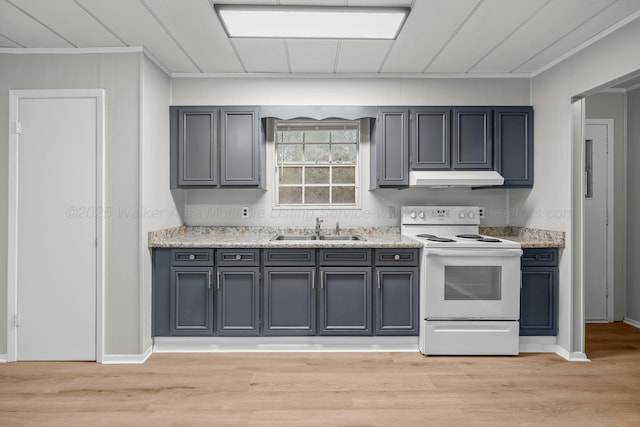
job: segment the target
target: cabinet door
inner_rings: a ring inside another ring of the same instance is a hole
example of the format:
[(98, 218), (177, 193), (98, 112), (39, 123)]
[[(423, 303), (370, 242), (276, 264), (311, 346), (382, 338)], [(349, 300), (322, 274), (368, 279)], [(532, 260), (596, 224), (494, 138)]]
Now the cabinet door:
[(504, 187), (526, 187), (531, 188), (533, 184), (533, 109), (529, 107), (502, 107), (494, 109), (495, 156), (496, 170), (505, 178)]
[(418, 329), (418, 268), (407, 268), (383, 267), (376, 269), (376, 288), (375, 292), (376, 298), (375, 304), (376, 308), (376, 322), (375, 331), (376, 335), (418, 335)]
[(375, 165), (377, 185), (381, 187), (388, 187), (407, 186), (409, 183), (408, 171), (409, 165), (409, 111), (405, 108), (385, 108), (379, 110), (376, 128), (375, 142), (376, 148), (376, 163)]
[(213, 302), (211, 286), (213, 267), (171, 267), (171, 273), (170, 326), (169, 335), (178, 336), (213, 335)]
[(411, 170), (439, 169), (450, 169), (451, 165), (451, 137), (450, 133), (451, 123), (451, 112), (450, 108), (442, 107), (424, 107), (412, 111), (411, 140)]
[(214, 186), (218, 185), (217, 130), (217, 109), (206, 107), (192, 107), (174, 109), (174, 114), (177, 114), (177, 123), (178, 127), (177, 136), (177, 158), (172, 160), (177, 168), (178, 186), (182, 187), (199, 186)]
[(216, 334), (220, 336), (255, 336), (259, 335), (259, 267), (229, 268), (222, 267), (217, 270)]
[(264, 272), (264, 334), (272, 336), (297, 335), (316, 335), (316, 316), (315, 277), (316, 271), (315, 267), (265, 267)]
[(258, 186), (260, 182), (259, 120), (257, 108), (235, 107), (222, 107), (220, 111), (220, 169), (221, 177), (220, 186)]
[(554, 267), (522, 267), (522, 283), (520, 303), (520, 336), (553, 336), (557, 335), (558, 289), (558, 269)]
[(493, 110), (489, 107), (456, 107), (454, 110), (454, 118), (452, 148), (453, 161), (452, 166), (453, 169), (493, 169), (493, 136), (491, 115)]
[(320, 312), (319, 318), (321, 335), (371, 335), (371, 268), (341, 267), (320, 267), (320, 302), (319, 306)]

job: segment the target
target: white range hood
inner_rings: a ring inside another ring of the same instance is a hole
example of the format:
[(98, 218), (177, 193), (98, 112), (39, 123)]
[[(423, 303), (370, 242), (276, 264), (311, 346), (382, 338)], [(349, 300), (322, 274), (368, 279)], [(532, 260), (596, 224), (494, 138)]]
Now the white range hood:
[(411, 171), (409, 177), (409, 187), (472, 187), (495, 186), (503, 185), (504, 179), (497, 171), (465, 171), (458, 170), (454, 171)]

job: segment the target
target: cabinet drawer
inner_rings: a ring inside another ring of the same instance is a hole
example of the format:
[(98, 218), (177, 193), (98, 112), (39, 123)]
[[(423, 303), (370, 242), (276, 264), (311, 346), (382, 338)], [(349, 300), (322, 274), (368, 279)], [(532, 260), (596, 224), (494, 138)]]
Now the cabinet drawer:
[(259, 266), (260, 257), (259, 256), (259, 249), (218, 249), (216, 252), (216, 264), (219, 266), (236, 266), (240, 265), (249, 266)]
[(263, 264), (266, 266), (315, 266), (316, 261), (315, 258), (315, 249), (308, 249), (293, 248), (289, 249), (268, 249), (263, 251)]
[(214, 262), (213, 253), (213, 249), (172, 249), (172, 265), (177, 266), (213, 266)]
[(521, 260), (521, 266), (558, 266), (558, 248), (524, 248)]
[(417, 266), (419, 262), (419, 249), (376, 249), (375, 254), (375, 266)]
[(320, 265), (352, 266), (370, 266), (372, 260), (371, 249), (320, 249)]

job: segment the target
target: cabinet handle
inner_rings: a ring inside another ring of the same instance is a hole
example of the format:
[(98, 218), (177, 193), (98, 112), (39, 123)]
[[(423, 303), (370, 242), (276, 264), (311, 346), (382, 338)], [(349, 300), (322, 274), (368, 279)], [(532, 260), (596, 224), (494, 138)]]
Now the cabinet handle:
[(221, 290), (220, 289), (221, 276), (220, 271), (217, 271), (217, 290)]
[(194, 254), (190, 254), (189, 256), (189, 260), (195, 260), (196, 256)]
[(210, 290), (212, 287), (212, 274), (210, 269), (208, 272), (208, 289)]
[(240, 260), (242, 259), (242, 255), (240, 254), (236, 254), (235, 256), (235, 260)]
[(397, 261), (401, 258), (399, 254), (395, 254), (393, 258), (395, 258), (393, 259)]
[(315, 275), (313, 272), (311, 275), (311, 288), (312, 290), (315, 289)]
[[(377, 274), (377, 288), (380, 289), (381, 287), (381, 273), (378, 269)], [(397, 254), (396, 256), (398, 256)]]
[(321, 273), (320, 280), (320, 288), (321, 290), (324, 289), (324, 273)]

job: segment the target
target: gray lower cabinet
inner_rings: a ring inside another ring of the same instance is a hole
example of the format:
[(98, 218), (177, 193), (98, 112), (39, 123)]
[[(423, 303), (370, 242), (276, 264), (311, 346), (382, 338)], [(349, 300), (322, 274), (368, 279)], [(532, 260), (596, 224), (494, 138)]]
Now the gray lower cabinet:
[(372, 335), (372, 319), (371, 310), (372, 306), (371, 289), (371, 267), (320, 267), (319, 271), (320, 279), (320, 298), (319, 309), (320, 335)]
[(521, 267), (522, 281), (520, 303), (520, 336), (556, 336), (558, 327), (557, 321), (558, 313), (559, 281), (558, 258), (558, 248), (525, 248), (523, 251)]
[(417, 267), (375, 267), (375, 312), (375, 335), (418, 335), (418, 313), (419, 309), (418, 298), (418, 283), (419, 271)]
[(316, 267), (264, 267), (264, 285), (263, 304), (264, 336), (303, 336), (316, 334), (316, 292), (315, 285)]
[(260, 332), (260, 267), (218, 267), (217, 271), (216, 314), (216, 335), (221, 336), (258, 336)]
[(174, 336), (209, 335), (213, 334), (213, 314), (212, 281), (213, 267), (171, 267), (171, 276), (170, 327), (169, 333)]

